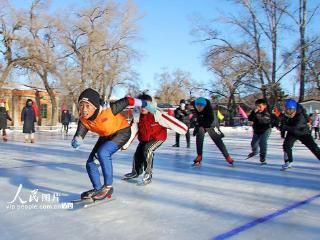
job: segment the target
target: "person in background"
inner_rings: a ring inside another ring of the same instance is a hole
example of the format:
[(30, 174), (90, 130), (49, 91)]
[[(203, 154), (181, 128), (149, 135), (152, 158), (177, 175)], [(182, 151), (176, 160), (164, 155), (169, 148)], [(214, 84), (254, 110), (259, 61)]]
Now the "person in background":
[[(180, 105), (174, 112), (174, 117), (182, 122), (188, 126), (188, 128), (190, 127), (190, 112), (187, 107), (186, 102), (183, 98), (181, 101), (180, 99)], [(172, 146), (175, 147), (180, 147), (180, 134), (176, 133), (176, 143)], [(189, 129), (188, 130), (186, 135), (187, 148), (190, 148), (190, 134)]]
[(319, 129), (320, 119), (319, 110), (315, 110), (315, 111), (312, 117), (312, 127), (314, 131), (314, 139), (319, 139), (320, 141)]
[(23, 122), (23, 132), (25, 135), (25, 143), (28, 143), (30, 138), (31, 143), (35, 143), (34, 132), (35, 134), (35, 129), (36, 115), (33, 106), (33, 101), (30, 99), (29, 98), (26, 102), (26, 106), (22, 109), (21, 116), (21, 122)]
[(61, 115), (61, 122), (63, 127), (63, 131), (67, 134), (68, 133), (69, 125), (71, 121), (71, 115), (68, 110), (63, 110), (62, 114)]
[(4, 102), (0, 102), (0, 130), (2, 130), (2, 135), (4, 143), (5, 141), (6, 143), (8, 139), (7, 136), (6, 132), (7, 124), (7, 120), (8, 120), (12, 121), (11, 117), (10, 117), (8, 112), (5, 107), (5, 103)]

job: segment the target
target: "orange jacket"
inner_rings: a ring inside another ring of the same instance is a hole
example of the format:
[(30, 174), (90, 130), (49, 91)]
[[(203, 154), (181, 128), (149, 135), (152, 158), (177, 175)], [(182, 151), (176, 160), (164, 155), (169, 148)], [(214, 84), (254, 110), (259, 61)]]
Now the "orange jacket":
[(80, 118), (81, 123), (90, 131), (94, 132), (98, 134), (102, 137), (106, 137), (112, 135), (118, 131), (125, 128), (129, 127), (129, 124), (123, 115), (120, 113), (113, 115), (111, 108), (109, 108), (101, 111), (96, 118), (92, 121), (82, 118)]

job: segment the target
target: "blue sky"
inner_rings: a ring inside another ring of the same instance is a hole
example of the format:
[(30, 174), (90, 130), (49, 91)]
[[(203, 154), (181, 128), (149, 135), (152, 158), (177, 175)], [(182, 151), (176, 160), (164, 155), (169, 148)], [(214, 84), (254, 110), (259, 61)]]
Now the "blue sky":
[[(216, 11), (217, 5), (213, 3), (215, 1), (205, 0), (200, 1), (194, 0), (176, 0), (172, 1), (166, 0), (157, 1), (139, 0), (134, 1), (139, 7), (141, 12), (146, 14), (144, 18), (141, 22), (141, 31), (143, 40), (137, 46), (145, 55), (140, 64), (135, 65), (145, 83), (152, 81), (155, 73), (160, 72), (164, 68), (171, 71), (177, 68), (190, 72), (193, 78), (198, 81), (205, 82), (212, 78), (212, 74), (208, 72), (202, 63), (202, 54), (204, 49), (202, 45), (193, 41), (197, 40), (189, 34), (192, 28), (192, 22), (190, 18), (195, 14), (199, 14), (207, 16), (212, 16)], [(148, 87), (148, 83), (144, 86)]]
[[(229, 1), (219, 0), (133, 0), (140, 12), (144, 16), (139, 23), (141, 29), (140, 34), (141, 40), (134, 45), (143, 56), (140, 62), (134, 63), (134, 67), (139, 74), (142, 82), (142, 89), (155, 89), (157, 84), (154, 80), (154, 75), (161, 72), (164, 68), (172, 71), (178, 68), (190, 72), (193, 79), (203, 83), (208, 83), (215, 77), (202, 65), (202, 55), (204, 51), (204, 46), (199, 43), (193, 43), (196, 39), (189, 33), (192, 29), (192, 16), (199, 15), (207, 19), (213, 19), (218, 17), (223, 13), (230, 13), (237, 14), (238, 9), (231, 5)], [(52, 5), (54, 9), (67, 8), (70, 6), (83, 5), (88, 1), (64, 0), (52, 0)], [(239, 36), (230, 29), (226, 29), (225, 25), (221, 25), (219, 30), (229, 37)], [(13, 1), (17, 6), (24, 7), (30, 3), (30, 0), (15, 0)], [(287, 44), (293, 36), (286, 37), (282, 39), (282, 43)], [(291, 91), (293, 88), (287, 83), (283, 84), (287, 91)], [(318, 0), (307, 1), (311, 5), (315, 5)], [(118, 0), (118, 2), (123, 2), (126, 0)]]

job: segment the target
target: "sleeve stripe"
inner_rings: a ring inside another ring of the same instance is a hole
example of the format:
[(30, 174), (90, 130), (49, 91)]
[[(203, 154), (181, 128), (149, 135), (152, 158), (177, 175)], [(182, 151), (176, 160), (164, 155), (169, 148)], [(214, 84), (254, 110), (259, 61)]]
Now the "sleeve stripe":
[(186, 128), (183, 126), (174, 121), (168, 117), (166, 115), (162, 114), (162, 117), (169, 121), (170, 122), (177, 126), (183, 130), (187, 132), (188, 130), (188, 128)]

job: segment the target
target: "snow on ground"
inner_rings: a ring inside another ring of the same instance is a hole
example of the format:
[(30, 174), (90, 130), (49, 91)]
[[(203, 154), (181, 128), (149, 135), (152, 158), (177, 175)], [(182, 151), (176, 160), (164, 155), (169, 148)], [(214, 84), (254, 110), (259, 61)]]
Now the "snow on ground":
[[(13, 239), (122, 239), (238, 239), (291, 239), (315, 240), (320, 238), (320, 162), (300, 143), (296, 143), (294, 168), (286, 172), (279, 171), (282, 163), (282, 141), (277, 132), (273, 132), (269, 144), (268, 166), (260, 166), (257, 158), (243, 160), (249, 152), (251, 133), (250, 128), (222, 128), (226, 136), (224, 140), (236, 163), (234, 168), (229, 167), (216, 147), (208, 137), (206, 138), (203, 164), (199, 169), (189, 166), (196, 155), (195, 138), (192, 138), (192, 149), (185, 148), (185, 140), (181, 138), (181, 148), (171, 148), (174, 141), (174, 134), (170, 133), (167, 141), (158, 150), (155, 155), (153, 182), (149, 185), (142, 187), (121, 180), (122, 175), (130, 171), (132, 158), (137, 141), (126, 151), (117, 153), (113, 156), (115, 200), (86, 209), (19, 209), (27, 206), (41, 208), (47, 205), (52, 206), (70, 202), (82, 192), (91, 188), (85, 169), (85, 161), (97, 138), (93, 135), (88, 136), (80, 150), (73, 150), (70, 146), (72, 135), (64, 136), (58, 131), (37, 133), (37, 143), (32, 145), (23, 143), (23, 134), (10, 130), (9, 143), (0, 143), (0, 188), (2, 193), (0, 199), (0, 239), (8, 240)], [(59, 195), (59, 201), (55, 198), (55, 194)], [(18, 192), (21, 183), (23, 188)], [(27, 203), (22, 204), (19, 199)]]

